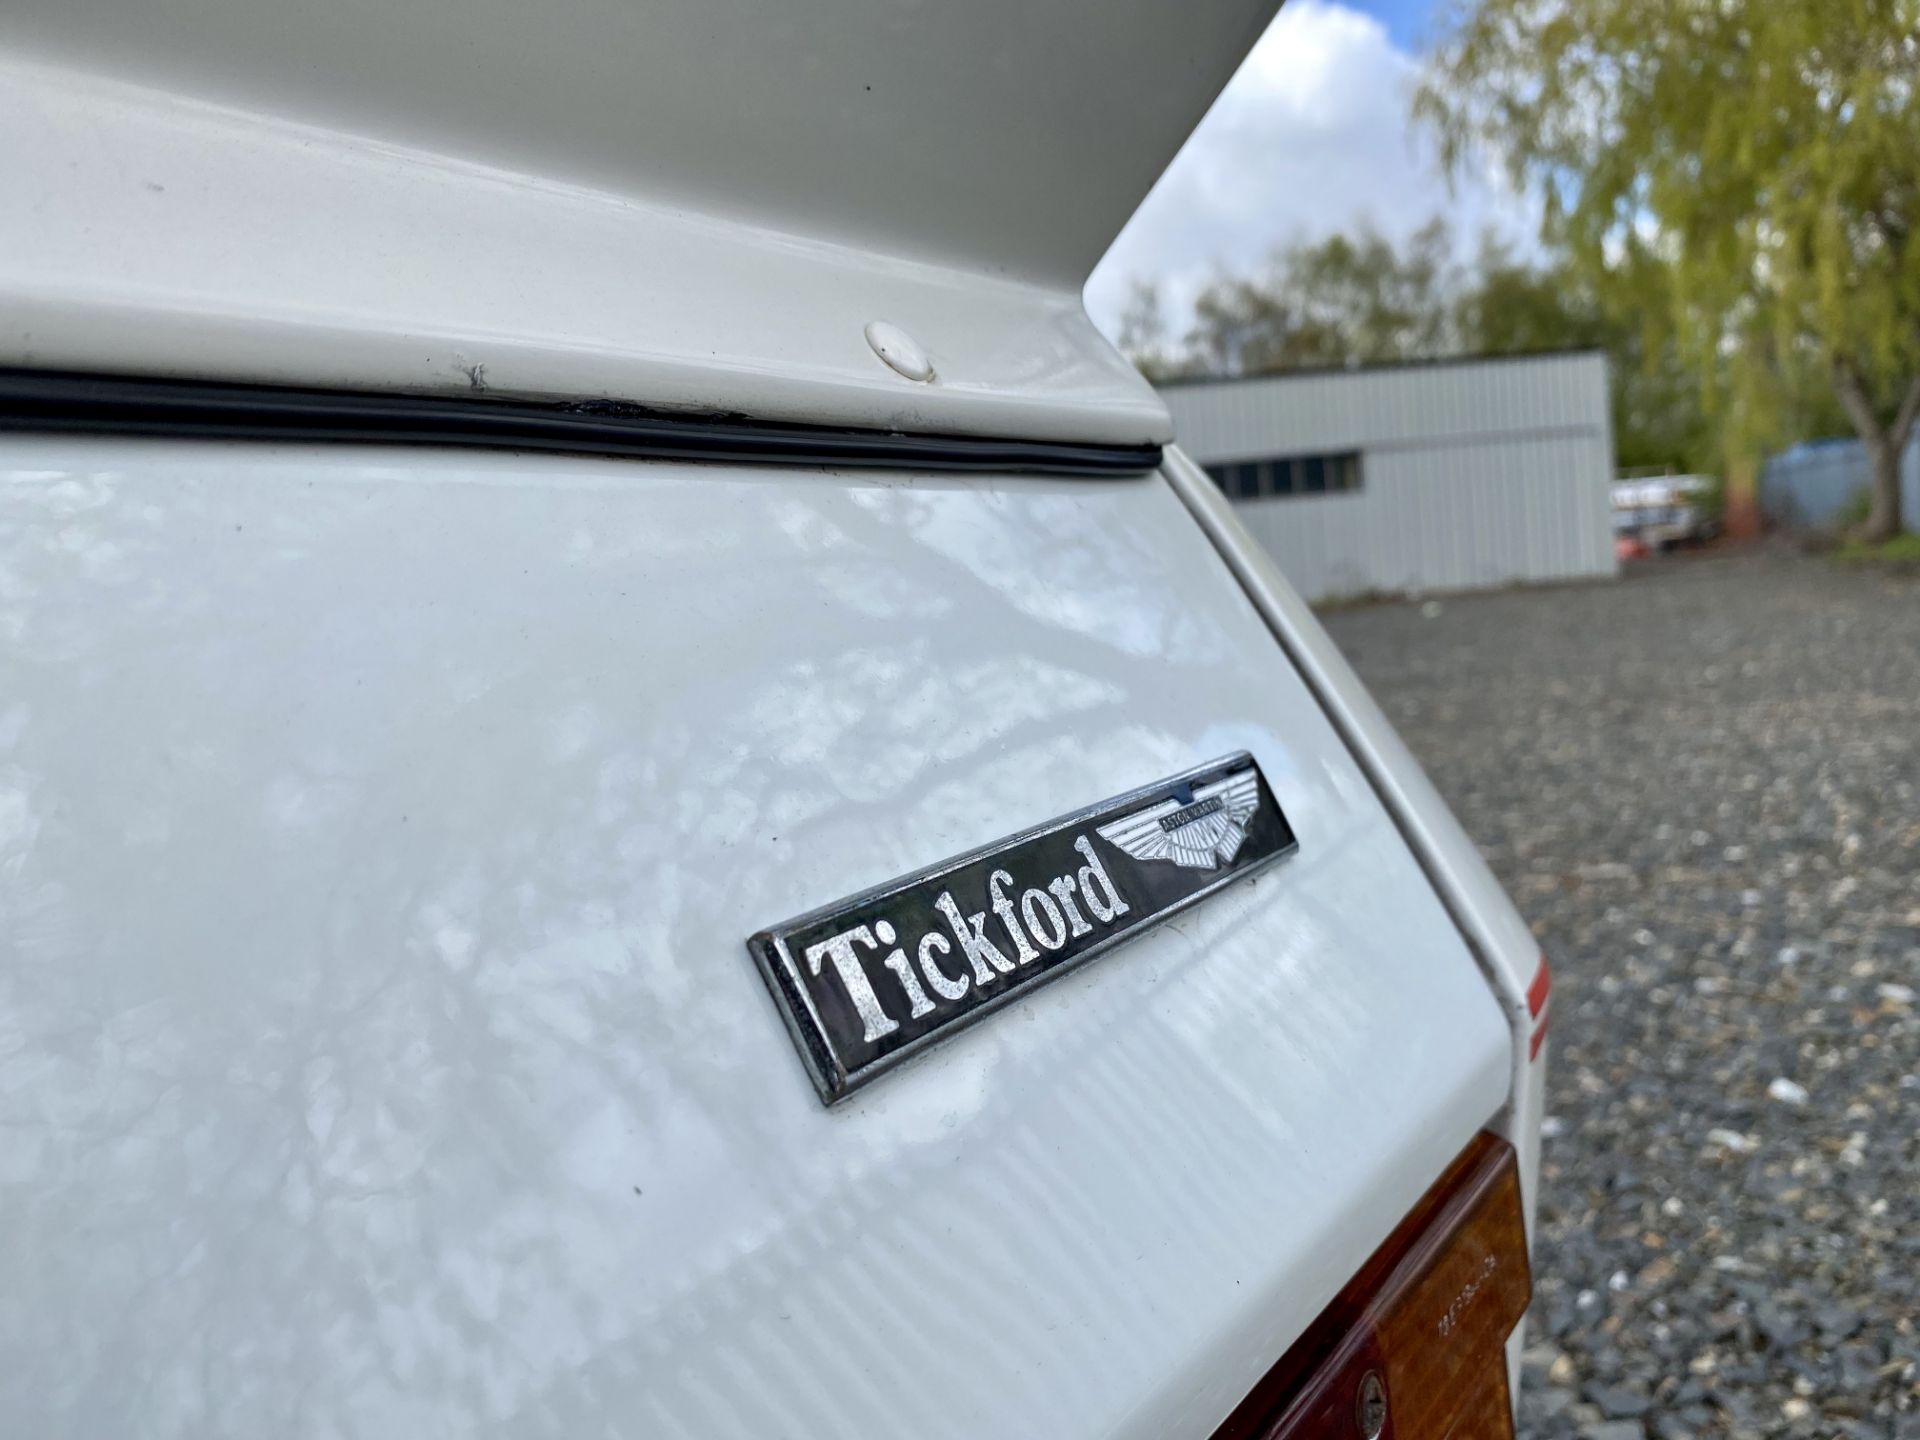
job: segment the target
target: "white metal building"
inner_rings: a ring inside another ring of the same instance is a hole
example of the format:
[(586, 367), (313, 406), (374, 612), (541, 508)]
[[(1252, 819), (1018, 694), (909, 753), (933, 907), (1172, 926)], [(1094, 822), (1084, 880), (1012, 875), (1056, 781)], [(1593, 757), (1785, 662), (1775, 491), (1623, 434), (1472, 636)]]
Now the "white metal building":
[(1171, 384), (1163, 388), (1181, 445), (1220, 482), (1251, 532), (1270, 550), (1305, 599), (1322, 600), (1380, 592), (1440, 591), (1616, 574), (1608, 489), (1614, 470), (1605, 357), (1596, 351)]

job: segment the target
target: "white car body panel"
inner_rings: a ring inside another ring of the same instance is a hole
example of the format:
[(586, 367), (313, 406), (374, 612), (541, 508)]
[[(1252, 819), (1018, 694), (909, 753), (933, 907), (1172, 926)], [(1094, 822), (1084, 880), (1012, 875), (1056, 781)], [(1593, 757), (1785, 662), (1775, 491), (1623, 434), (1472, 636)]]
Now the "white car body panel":
[[(1514, 1145), (1524, 1201), (1524, 1218), (1531, 1239), (1537, 1194), (1551, 1008), (1548, 966), (1533, 933), (1466, 832), (1311, 610), (1281, 575), (1269, 552), (1250, 536), (1217, 486), (1191, 458), (1172, 448), (1166, 456), (1165, 476), (1214, 541), (1301, 675), (1349, 746), (1410, 845), (1499, 998), (1512, 1036), (1510, 1099), (1493, 1127)], [(1524, 1326), (1515, 1328), (1507, 1346), (1511, 1383), (1517, 1396)]]
[[(845, 474), (409, 450), (12, 438), (0, 440), (0, 1154), (0, 1411), (22, 1435), (1207, 1436), (1514, 1089), (1510, 1021), (1362, 765), (1170, 482)], [(820, 1106), (741, 941), (756, 927), (1204, 759), (1244, 747), (1256, 756), (1300, 838), (1299, 853), (952, 1039), (830, 1111)]]

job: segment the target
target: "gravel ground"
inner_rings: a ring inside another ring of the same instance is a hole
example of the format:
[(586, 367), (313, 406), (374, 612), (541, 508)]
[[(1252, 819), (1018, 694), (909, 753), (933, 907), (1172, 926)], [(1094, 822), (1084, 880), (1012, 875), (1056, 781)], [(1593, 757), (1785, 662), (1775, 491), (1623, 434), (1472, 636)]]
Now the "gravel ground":
[(1522, 1435), (1612, 1440), (1703, 1435), (1920, 1437), (1920, 800), (1920, 582), (1838, 569), (1824, 561), (1772, 549), (1661, 561), (1617, 583), (1375, 607), (1332, 614), (1327, 622), (1532, 922), (1555, 966), (1553, 1050)]

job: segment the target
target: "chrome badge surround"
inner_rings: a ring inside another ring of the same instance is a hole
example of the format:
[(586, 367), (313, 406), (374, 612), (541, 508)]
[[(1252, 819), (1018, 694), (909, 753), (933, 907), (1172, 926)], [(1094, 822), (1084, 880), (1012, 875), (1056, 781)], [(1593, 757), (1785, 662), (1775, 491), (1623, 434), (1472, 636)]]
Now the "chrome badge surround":
[(1252, 755), (1239, 752), (1029, 829), (759, 932), (746, 942), (824, 1103), (830, 1106), (894, 1066), (1030, 990), (1297, 850), (1296, 837)]

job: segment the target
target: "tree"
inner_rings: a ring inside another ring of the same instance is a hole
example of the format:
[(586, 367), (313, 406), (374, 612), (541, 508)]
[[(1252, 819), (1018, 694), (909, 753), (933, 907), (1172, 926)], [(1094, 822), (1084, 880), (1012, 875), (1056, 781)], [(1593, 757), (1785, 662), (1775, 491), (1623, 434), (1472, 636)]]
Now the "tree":
[(1266, 277), (1221, 276), (1204, 290), (1195, 304), (1195, 324), (1187, 339), (1190, 352), (1208, 373), (1230, 375), (1396, 362), (1432, 357), (1452, 350), (1448, 297), (1453, 278), (1451, 239), (1444, 222), (1436, 219), (1413, 234), (1404, 251), (1368, 227), (1353, 237), (1337, 234), (1315, 244), (1298, 244), (1278, 250)]
[(1286, 271), (1305, 334), (1316, 336), (1339, 353), (1339, 364), (1390, 363), (1421, 359), (1449, 352), (1456, 344), (1449, 330), (1448, 294), (1456, 282), (1452, 237), (1444, 220), (1436, 217), (1411, 235), (1403, 251), (1366, 226), (1353, 239), (1339, 233), (1316, 245), (1290, 251)]
[(1607, 322), (1590, 288), (1559, 264), (1530, 262), (1516, 257), (1511, 247), (1491, 234), (1483, 236), (1471, 275), (1454, 300), (1454, 329), (1466, 354), (1513, 355), (1582, 348), (1610, 348), (1617, 340), (1617, 327)]
[(1716, 407), (1744, 429), (1762, 429), (1797, 377), (1820, 372), (1867, 449), (1873, 481), (1867, 538), (1886, 539), (1901, 527), (1898, 462), (1920, 414), (1920, 254), (1912, 235), (1920, 203), (1920, 0), (1455, 0), (1415, 109), (1438, 130), (1450, 166), (1484, 145), (1545, 200), (1546, 238), (1621, 311), (1641, 316), (1649, 353), (1663, 359), (1669, 344), (1696, 370)]
[(1120, 317), (1120, 329), (1117, 345), (1148, 381), (1157, 384), (1180, 378), (1186, 368), (1186, 360), (1168, 349), (1165, 317), (1158, 286), (1150, 280), (1135, 278), (1130, 284), (1128, 301)]
[(1559, 257), (1538, 264), (1515, 257), (1510, 247), (1490, 235), (1484, 238), (1470, 281), (1456, 300), (1455, 330), (1468, 354), (1509, 355), (1568, 349), (1601, 349), (1608, 353), (1612, 419), (1617, 463), (1623, 468), (1676, 465), (1704, 470), (1717, 459), (1717, 443), (1703, 404), (1701, 379), (1669, 338), (1610, 308), (1594, 283)]

